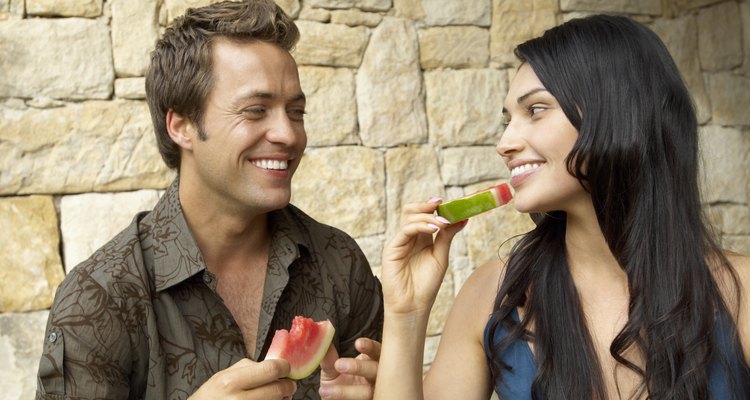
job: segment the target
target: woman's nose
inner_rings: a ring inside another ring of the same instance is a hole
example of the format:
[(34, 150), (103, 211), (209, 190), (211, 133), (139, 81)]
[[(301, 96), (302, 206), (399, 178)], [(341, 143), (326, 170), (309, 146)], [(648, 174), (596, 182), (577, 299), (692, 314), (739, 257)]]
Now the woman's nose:
[(509, 156), (513, 153), (521, 150), (523, 146), (523, 143), (518, 134), (517, 130), (512, 123), (508, 123), (505, 127), (505, 129), (500, 138), (496, 146), (496, 150), (499, 155), (505, 157)]

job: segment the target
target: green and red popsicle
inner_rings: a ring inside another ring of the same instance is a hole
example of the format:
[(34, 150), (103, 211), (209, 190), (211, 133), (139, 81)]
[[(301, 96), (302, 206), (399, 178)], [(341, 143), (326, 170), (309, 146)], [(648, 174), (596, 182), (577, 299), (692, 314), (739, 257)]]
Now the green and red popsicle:
[(479, 214), (506, 204), (513, 198), (509, 187), (505, 182), (491, 187), (483, 191), (444, 203), (440, 204), (437, 209), (438, 214), (452, 223), (459, 222)]

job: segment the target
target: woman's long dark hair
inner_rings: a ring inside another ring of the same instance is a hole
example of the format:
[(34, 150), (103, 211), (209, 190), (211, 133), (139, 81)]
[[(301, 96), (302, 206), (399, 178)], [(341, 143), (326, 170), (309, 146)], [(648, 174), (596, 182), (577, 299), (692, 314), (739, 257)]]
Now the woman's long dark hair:
[[(635, 398), (647, 393), (650, 399), (709, 399), (708, 385), (711, 361), (718, 351), (714, 333), (717, 315), (730, 315), (707, 261), (710, 257), (732, 276), (735, 287), (739, 289), (736, 274), (714, 239), (703, 218), (698, 185), (698, 150), (697, 121), (690, 95), (665, 45), (651, 30), (627, 17), (599, 15), (570, 21), (516, 47), (516, 56), (530, 65), (546, 89), (557, 99), (567, 117), (580, 134), (567, 160), (569, 170), (591, 194), (598, 221), (609, 247), (628, 278), (629, 300), (628, 321), (609, 349), (619, 364), (639, 374), (643, 382)], [(510, 367), (501, 361), (502, 352), (515, 340), (530, 340), (534, 342), (537, 371), (532, 389), (536, 399), (607, 399), (602, 373), (566, 261), (564, 212), (540, 217), (536, 228), (521, 239), (512, 250), (489, 324), (490, 339), (501, 326), (510, 333), (501, 343), (490, 343), (492, 377), (499, 384), (502, 370)], [(747, 372), (733, 318), (729, 318), (729, 337)], [(733, 382), (736, 399), (748, 399), (747, 374), (741, 382)], [(640, 365), (624, 356), (627, 349), (636, 349), (645, 361)], [(519, 324), (512, 316), (514, 308), (524, 306), (524, 316)], [(533, 334), (527, 330), (533, 322)]]

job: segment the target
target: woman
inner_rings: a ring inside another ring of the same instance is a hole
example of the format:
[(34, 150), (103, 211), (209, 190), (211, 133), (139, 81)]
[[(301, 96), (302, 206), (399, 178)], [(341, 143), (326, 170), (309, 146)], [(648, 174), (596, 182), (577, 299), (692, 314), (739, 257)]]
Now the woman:
[(375, 399), (488, 399), (493, 388), (504, 399), (748, 399), (750, 382), (750, 258), (724, 252), (714, 241), (702, 219), (697, 178), (698, 152), (697, 123), (690, 96), (665, 46), (653, 32), (630, 18), (600, 15), (570, 21), (515, 49), (521, 64), (509, 88), (503, 111), (508, 124), (496, 148), (510, 170), (517, 211), (531, 213), (538, 225), (515, 245), (508, 259), (492, 262), (476, 270), (459, 293), (448, 319), (434, 363), (422, 383), (422, 352), (428, 316), (447, 266), (450, 240), (466, 223), (451, 225), (434, 214), (440, 199), (404, 206), (401, 229), (384, 250), (383, 272), (386, 318)]

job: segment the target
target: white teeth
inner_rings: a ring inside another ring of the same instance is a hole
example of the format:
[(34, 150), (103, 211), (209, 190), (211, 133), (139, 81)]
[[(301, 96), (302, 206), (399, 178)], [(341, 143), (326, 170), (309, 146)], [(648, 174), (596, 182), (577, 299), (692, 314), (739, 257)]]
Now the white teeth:
[(285, 170), (288, 166), (288, 162), (285, 160), (270, 160), (265, 159), (261, 160), (251, 160), (252, 164), (262, 169), (273, 170)]
[(540, 167), (541, 164), (536, 163), (532, 163), (530, 164), (526, 164), (516, 167), (511, 170), (511, 177), (512, 177), (516, 176), (533, 169)]

